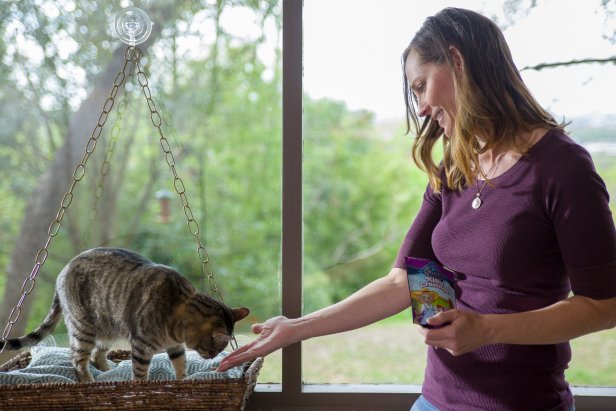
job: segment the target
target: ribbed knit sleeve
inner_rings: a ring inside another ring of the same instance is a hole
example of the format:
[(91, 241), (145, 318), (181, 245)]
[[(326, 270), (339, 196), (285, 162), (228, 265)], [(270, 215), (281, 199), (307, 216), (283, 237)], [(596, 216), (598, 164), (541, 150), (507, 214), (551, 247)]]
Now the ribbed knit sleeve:
[(442, 210), (440, 194), (434, 193), (432, 189), (428, 186), (424, 194), (422, 205), (405, 237), (400, 247), (394, 264), (394, 268), (405, 268), (405, 257), (409, 256), (436, 260), (431, 243), (431, 239), (432, 233), (441, 216)]
[(545, 173), (545, 207), (552, 222), (564, 264), (574, 293), (580, 295), (598, 299), (607, 298), (616, 296), (616, 232), (612, 215), (609, 205), (609, 196), (604, 183), (596, 171), (590, 156), (584, 148), (576, 144), (562, 144), (553, 154)]

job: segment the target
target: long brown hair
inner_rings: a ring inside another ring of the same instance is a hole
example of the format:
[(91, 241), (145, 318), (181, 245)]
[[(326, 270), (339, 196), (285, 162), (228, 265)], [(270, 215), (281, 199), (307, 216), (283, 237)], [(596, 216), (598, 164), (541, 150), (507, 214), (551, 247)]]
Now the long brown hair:
[[(497, 146), (513, 143), (522, 154), (526, 149), (517, 138), (518, 133), (539, 127), (564, 130), (564, 124), (556, 122), (550, 113), (539, 104), (525, 85), (513, 61), (510, 50), (502, 33), (496, 24), (489, 19), (473, 11), (456, 8), (446, 8), (433, 16), (427, 18), (404, 52), (402, 58), (403, 69), (409, 55), (413, 52), (413, 58), (418, 58), (420, 63), (448, 64), (452, 74), (457, 104), (457, 112), (452, 136), (444, 136), (442, 128), (428, 116), (420, 123), (416, 108), (417, 103), (405, 75), (404, 78), (404, 91), (406, 110), (407, 134), (413, 124), (416, 134), (412, 150), (414, 162), (428, 174), (431, 186), (436, 192), (440, 192), (443, 182), (443, 170), (447, 187), (454, 190), (460, 190), (474, 182), (478, 154)], [(440, 166), (435, 163), (433, 154), (434, 144), (443, 136), (443, 160)], [(455, 69), (451, 46), (458, 50), (463, 60), (463, 70)], [(480, 149), (476, 136), (486, 142)]]

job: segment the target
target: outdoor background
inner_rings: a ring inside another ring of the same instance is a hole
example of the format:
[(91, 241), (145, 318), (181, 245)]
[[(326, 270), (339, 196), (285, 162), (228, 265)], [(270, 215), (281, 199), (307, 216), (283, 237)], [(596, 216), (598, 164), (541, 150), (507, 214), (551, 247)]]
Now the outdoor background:
[[(249, 324), (280, 314), (281, 96), (281, 3), (275, 0), (117, 1), (102, 4), (85, 0), (1, 0), (0, 17), (0, 333), (32, 268), (84, 152), (122, 65), (125, 46), (113, 35), (113, 16), (123, 7), (135, 5), (148, 11), (155, 23), (141, 63), (175, 160), (201, 238), (211, 258), (216, 279), (229, 305), (250, 307), (252, 316), (239, 324), (240, 343), (250, 339)], [(304, 0), (304, 312), (310, 312), (337, 301), (389, 271), (399, 245), (418, 208), (427, 181), (409, 159), (412, 135), (405, 135), (400, 55), (425, 17), (448, 5), (472, 8), (494, 18), (503, 29), (524, 79), (540, 101), (559, 119), (571, 120), (570, 135), (588, 148), (612, 195), (616, 194), (616, 64), (616, 0), (575, 1), (442, 1), (386, 0), (379, 2), (356, 0)], [(99, 245), (132, 248), (156, 262), (172, 265), (205, 291), (209, 291), (180, 200), (138, 79), (127, 73), (125, 93), (120, 90), (62, 222), (12, 336), (33, 328), (44, 318), (51, 301), (55, 277), (67, 261), (82, 250)], [(360, 330), (308, 341), (303, 344), (304, 381), (312, 383), (422, 383), (425, 347), (407, 312)], [(575, 357), (567, 376), (574, 385), (616, 385), (616, 360), (608, 355), (616, 349), (616, 331), (605, 331), (573, 341)], [(280, 382), (280, 353), (267, 357), (259, 382)], [(164, 217), (161, 204), (169, 196), (170, 218)], [(56, 342), (62, 345), (64, 328), (57, 329)], [(558, 63), (557, 67), (537, 68), (542, 63)], [(609, 60), (579, 64), (577, 59)]]

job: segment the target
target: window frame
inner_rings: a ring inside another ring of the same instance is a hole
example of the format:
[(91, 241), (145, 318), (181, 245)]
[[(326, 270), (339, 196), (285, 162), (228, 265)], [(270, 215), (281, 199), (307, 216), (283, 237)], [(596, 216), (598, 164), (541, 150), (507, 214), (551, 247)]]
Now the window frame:
[[(302, 124), (303, 102), (302, 82), (303, 66), (303, 0), (282, 0), (283, 19), (282, 30), (283, 65), (282, 156), (282, 315), (293, 319), (302, 316), (303, 227), (302, 222), (302, 168), (303, 146)], [(363, 410), (378, 409), (382, 411), (408, 409), (421, 393), (421, 385), (376, 384), (303, 384), (302, 379), (302, 344), (300, 342), (282, 349), (282, 384), (266, 384), (258, 383), (246, 409), (251, 410), (270, 410), (278, 408), (326, 409), (344, 409)], [(591, 387), (571, 386), (577, 410), (595, 410), (616, 409), (616, 387)]]

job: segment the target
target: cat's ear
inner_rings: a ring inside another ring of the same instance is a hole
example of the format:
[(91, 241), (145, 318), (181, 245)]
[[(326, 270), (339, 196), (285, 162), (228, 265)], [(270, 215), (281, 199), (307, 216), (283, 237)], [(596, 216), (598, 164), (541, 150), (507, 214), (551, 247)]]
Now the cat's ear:
[(243, 308), (233, 308), (232, 310), (234, 323), (241, 320), (246, 317), (249, 313), (249, 309), (241, 307)]
[(217, 344), (225, 344), (229, 342), (232, 338), (232, 336), (226, 333), (218, 331), (213, 331), (212, 333), (212, 337)]

